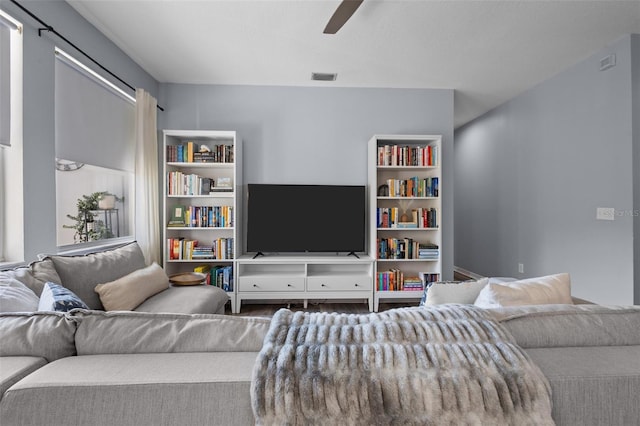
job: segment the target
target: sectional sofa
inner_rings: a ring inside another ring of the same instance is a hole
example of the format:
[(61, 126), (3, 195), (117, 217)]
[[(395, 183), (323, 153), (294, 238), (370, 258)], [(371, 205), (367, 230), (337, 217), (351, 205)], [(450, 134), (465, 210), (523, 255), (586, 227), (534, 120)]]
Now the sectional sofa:
[[(180, 313), (129, 311), (104, 311), (94, 304), (88, 309), (74, 309), (69, 312), (17, 312), (0, 314), (0, 425), (246, 425), (255, 423), (255, 382), (258, 362), (270, 349), (266, 343), (281, 330), (270, 319), (202, 313)], [(499, 331), (509, 338), (542, 373), (549, 386), (553, 421), (560, 425), (639, 425), (640, 419), (640, 307), (611, 307), (567, 304), (517, 306), (480, 309), (500, 325)], [(72, 277), (94, 283), (119, 279), (114, 276), (97, 278), (85, 272), (59, 273), (57, 265), (75, 260), (84, 268), (99, 263), (104, 270), (106, 258), (57, 259), (49, 257), (43, 263), (15, 275), (34, 286), (52, 279), (52, 271), (66, 285)], [(367, 322), (374, 317), (367, 314), (346, 320)], [(164, 310), (170, 311), (176, 304), (167, 295)], [(111, 265), (111, 270), (123, 274), (127, 268)], [(286, 396), (298, 399), (303, 396), (285, 392)], [(128, 253), (120, 262), (136, 256)], [(435, 363), (448, 364), (442, 357)], [(345, 418), (345, 424), (359, 424)], [(120, 248), (136, 252), (135, 247)], [(203, 306), (197, 309), (209, 310), (214, 308)], [(431, 423), (439, 424), (437, 415)]]
[[(167, 276), (157, 265), (147, 265), (141, 250), (136, 241), (110, 250), (79, 256), (46, 255), (26, 266), (7, 271), (0, 271), (0, 290), (14, 297), (8, 302), (0, 293), (0, 312), (15, 309), (7, 309), (19, 305), (24, 311), (36, 311), (42, 294), (47, 284), (60, 285), (79, 298), (83, 307), (94, 310), (105, 310), (104, 302), (111, 306), (107, 307), (146, 312), (199, 313), (224, 314), (228, 296), (223, 290), (214, 286), (171, 286)], [(95, 289), (98, 284), (104, 286), (99, 294)], [(64, 301), (67, 294), (63, 294), (60, 299)]]

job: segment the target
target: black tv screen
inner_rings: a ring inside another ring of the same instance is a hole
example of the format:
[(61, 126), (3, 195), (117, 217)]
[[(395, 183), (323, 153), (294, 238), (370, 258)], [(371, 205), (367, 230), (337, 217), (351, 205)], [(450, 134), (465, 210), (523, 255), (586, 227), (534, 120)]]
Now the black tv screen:
[(288, 253), (303, 252), (365, 252), (366, 191), (364, 186), (340, 185), (293, 185), (271, 184), (248, 184), (248, 195), (247, 252), (273, 252)]

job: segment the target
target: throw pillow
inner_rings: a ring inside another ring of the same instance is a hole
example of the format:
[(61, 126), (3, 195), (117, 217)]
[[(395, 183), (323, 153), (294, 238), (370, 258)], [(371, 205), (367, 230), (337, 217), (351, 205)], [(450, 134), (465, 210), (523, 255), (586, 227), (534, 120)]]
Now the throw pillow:
[(475, 301), (475, 305), (483, 308), (493, 308), (507, 306), (554, 304), (572, 304), (570, 275), (566, 273), (552, 275), (498, 284), (499, 283), (489, 283), (480, 293)]
[(70, 290), (58, 284), (50, 282), (46, 282), (43, 288), (38, 307), (38, 311), (48, 311), (67, 312), (75, 308), (88, 309), (87, 305), (74, 293)]
[(98, 293), (100, 300), (106, 311), (117, 310), (132, 310), (138, 306), (148, 298), (166, 289), (169, 287), (169, 279), (164, 270), (155, 262), (147, 267), (140, 269), (113, 281), (99, 284), (95, 286), (95, 292)]
[(100, 299), (94, 290), (95, 284), (110, 282), (146, 266), (144, 255), (138, 244), (134, 242), (114, 249), (80, 256), (68, 256), (56, 255), (46, 256), (43, 260), (51, 260), (61, 280), (60, 284), (76, 293), (90, 308), (99, 310), (103, 308)]
[(0, 312), (33, 312), (37, 310), (39, 301), (37, 295), (25, 285), (16, 279), (10, 278), (3, 279), (0, 279)]
[(429, 306), (450, 303), (473, 304), (481, 290), (489, 283), (489, 278), (483, 278), (477, 281), (451, 282), (432, 282), (425, 290), (425, 294), (424, 301), (421, 305)]

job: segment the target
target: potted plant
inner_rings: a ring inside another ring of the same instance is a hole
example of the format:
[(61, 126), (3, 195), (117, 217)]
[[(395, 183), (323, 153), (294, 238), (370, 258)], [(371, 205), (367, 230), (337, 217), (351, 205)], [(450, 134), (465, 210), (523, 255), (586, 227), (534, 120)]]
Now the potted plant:
[(77, 201), (77, 212), (76, 216), (68, 214), (67, 217), (76, 222), (72, 225), (63, 225), (64, 228), (75, 229), (74, 240), (76, 243), (80, 243), (115, 237), (112, 232), (104, 223), (104, 221), (97, 219), (97, 215), (96, 211), (102, 209), (113, 209), (116, 201), (123, 201), (123, 198), (118, 197), (105, 191), (95, 192), (89, 195), (83, 195)]

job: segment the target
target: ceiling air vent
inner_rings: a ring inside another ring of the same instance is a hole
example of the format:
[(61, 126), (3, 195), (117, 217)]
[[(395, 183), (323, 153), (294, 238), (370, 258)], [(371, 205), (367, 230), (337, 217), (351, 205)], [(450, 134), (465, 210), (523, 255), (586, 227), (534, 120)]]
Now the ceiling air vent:
[(311, 79), (317, 81), (335, 81), (337, 77), (337, 73), (324, 73), (312, 72), (312, 76)]

